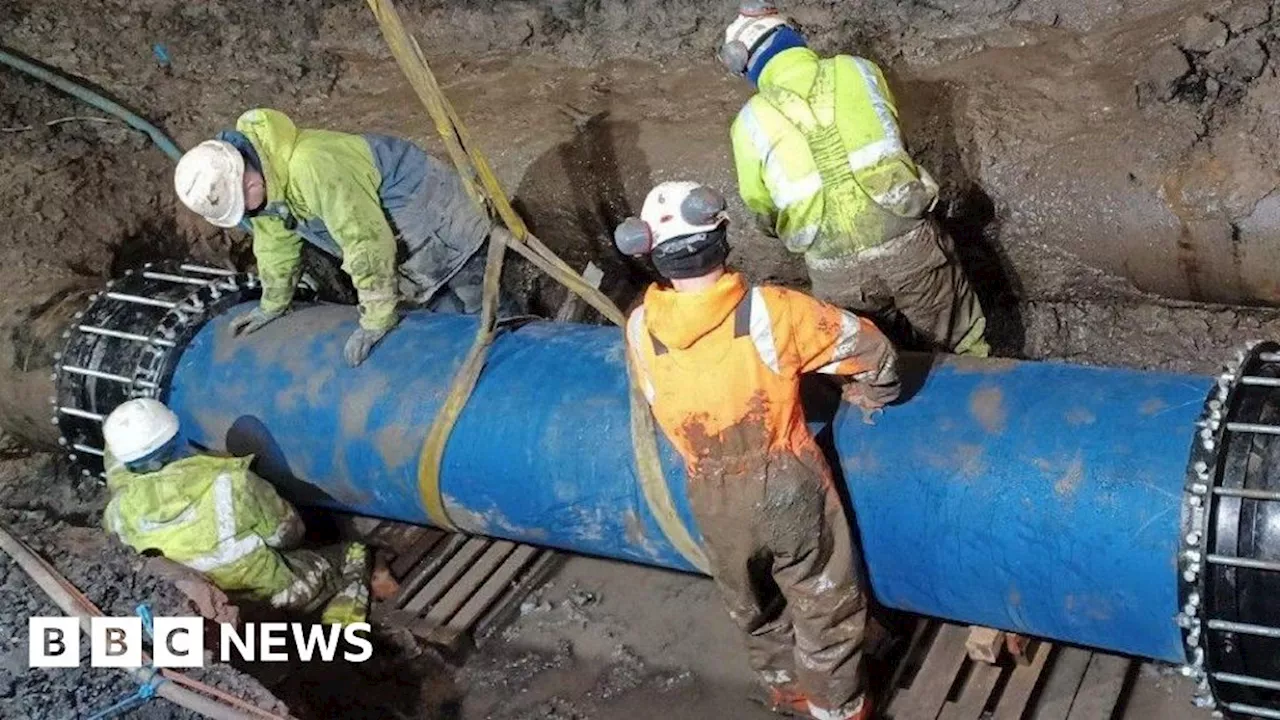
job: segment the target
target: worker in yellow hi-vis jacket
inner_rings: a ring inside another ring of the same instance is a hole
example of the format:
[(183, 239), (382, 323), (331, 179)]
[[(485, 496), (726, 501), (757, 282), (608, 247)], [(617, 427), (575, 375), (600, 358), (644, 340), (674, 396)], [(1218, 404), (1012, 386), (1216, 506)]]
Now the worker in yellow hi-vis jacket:
[(141, 553), (154, 552), (203, 574), (222, 590), (288, 610), (309, 613), (324, 606), (323, 623), (364, 622), (368, 606), (368, 560), (366, 547), (356, 542), (324, 553), (298, 548), (305, 530), (297, 511), (277, 494), (274, 487), (248, 469), (253, 458), (229, 458), (181, 452), (178, 416), (154, 399), (134, 399), (121, 404), (106, 418), (103, 428), (110, 499), (103, 524), (126, 544)]
[(925, 341), (948, 352), (987, 356), (984, 312), (955, 255), (953, 242), (930, 215), (937, 198), (937, 184), (908, 154), (899, 131), (895, 101), (879, 68), (866, 59), (844, 55), (824, 59), (808, 48), (802, 35), (766, 0), (744, 0), (737, 19), (729, 27), (719, 55), (729, 70), (750, 80), (758, 90), (737, 115), (731, 133), (741, 197), (766, 232), (782, 240), (790, 251), (804, 254), (815, 296), (837, 305), (876, 316), (883, 326), (891, 326), (900, 314)]
[[(259, 307), (232, 321), (233, 332), (252, 333), (288, 312), (301, 273), (302, 242), (306, 241), (340, 259), (358, 294), (360, 323), (345, 345), (344, 356), (349, 366), (361, 365), (378, 342), (399, 323), (396, 309), (399, 302), (440, 312), (479, 313), (486, 257), (481, 250), (492, 233), (507, 235), (467, 193), (457, 172), (408, 140), (387, 136), (298, 128), (284, 113), (266, 108), (246, 111), (232, 129), (187, 151), (175, 168), (175, 189), (182, 203), (218, 227), (234, 227), (246, 218), (254, 231), (253, 249), (264, 291)], [(500, 311), (505, 315), (519, 314), (514, 299), (502, 293)]]

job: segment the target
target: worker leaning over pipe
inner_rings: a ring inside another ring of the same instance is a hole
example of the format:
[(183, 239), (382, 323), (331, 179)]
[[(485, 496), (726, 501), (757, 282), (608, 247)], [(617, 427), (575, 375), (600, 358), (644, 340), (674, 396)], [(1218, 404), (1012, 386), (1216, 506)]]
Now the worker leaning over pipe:
[[(218, 227), (231, 228), (247, 216), (252, 227), (254, 251), (264, 290), (259, 308), (232, 321), (233, 332), (253, 332), (287, 312), (299, 277), (303, 239), (340, 258), (358, 293), (360, 325), (345, 345), (344, 356), (350, 366), (360, 365), (380, 339), (398, 323), (396, 308), (399, 299), (437, 311), (476, 313), (480, 309), (486, 255), (480, 251), (491, 232), (507, 232), (493, 224), (485, 210), (467, 194), (456, 172), (407, 140), (372, 134), (359, 135), (297, 127), (283, 112), (259, 108), (242, 114), (234, 129), (196, 146), (182, 157), (175, 171), (175, 188), (182, 203)], [(503, 297), (504, 314), (512, 314), (511, 300)]]
[(818, 718), (870, 718), (872, 704), (865, 696), (862, 651), (866, 603), (859, 587), (851, 527), (836, 492), (831, 473), (803, 418), (799, 394), (799, 376), (815, 372), (852, 378), (844, 397), (871, 413), (897, 397), (899, 390), (894, 347), (872, 322), (792, 290), (748, 284), (742, 275), (726, 270), (728, 220), (722, 195), (690, 181), (657, 185), (646, 198), (640, 218), (628, 219), (614, 234), (620, 251), (635, 256), (651, 254), (655, 268), (672, 286), (651, 285), (627, 323), (628, 345), (639, 381), (661, 427), (687, 463), (689, 502), (704, 540), (711, 571), (726, 600), (730, 614), (746, 634), (751, 663), (767, 685), (773, 709)]
[(180, 445), (178, 416), (154, 399), (134, 399), (121, 404), (104, 420), (103, 431), (107, 452), (105, 461), (110, 498), (103, 523), (127, 545), (141, 553), (154, 552), (203, 574), (222, 590), (282, 609), (308, 614), (324, 606), (321, 622), (346, 624), (365, 621), (368, 606), (367, 549), (359, 543), (331, 547), (322, 553), (298, 548), (305, 530), (297, 511), (248, 468), (252, 459), (186, 453)]
[(781, 239), (790, 251), (804, 255), (815, 295), (823, 300), (874, 316), (889, 328), (905, 317), (913, 332), (933, 346), (956, 353), (986, 356), (990, 349), (984, 338), (986, 320), (978, 299), (957, 260), (953, 242), (931, 214), (939, 186), (908, 154), (899, 128), (894, 98), (879, 68), (866, 59), (844, 55), (824, 59), (808, 48), (802, 35), (766, 0), (743, 0), (738, 18), (729, 26), (719, 56), (731, 73), (748, 78), (759, 91), (742, 108), (730, 129), (741, 197), (767, 234)]

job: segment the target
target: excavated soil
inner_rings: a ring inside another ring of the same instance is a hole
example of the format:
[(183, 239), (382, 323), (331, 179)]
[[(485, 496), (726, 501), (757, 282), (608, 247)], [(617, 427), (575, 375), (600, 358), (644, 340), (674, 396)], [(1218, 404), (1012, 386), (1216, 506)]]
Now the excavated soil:
[[(820, 51), (856, 51), (883, 64), (897, 93), (908, 142), (945, 187), (939, 209), (981, 291), (999, 355), (1201, 373), (1212, 372), (1246, 340), (1280, 336), (1280, 165), (1280, 0), (797, 0), (785, 4)], [(733, 3), (704, 0), (404, 0), (399, 7), (456, 107), (536, 233), (577, 268), (594, 261), (606, 270), (604, 290), (626, 305), (649, 279), (648, 269), (613, 253), (609, 234), (659, 180), (697, 178), (734, 193), (726, 126), (749, 90), (719, 69), (711, 53)], [(242, 269), (252, 263), (246, 238), (216, 230), (178, 209), (170, 185), (171, 162), (141, 134), (32, 80), (0, 68), (0, 261), (0, 427), (10, 434), (0, 452), (0, 519), (34, 544), (107, 611), (126, 613), (144, 598), (161, 612), (186, 601), (96, 530), (103, 499), (97, 484), (59, 475), (45, 456), (25, 456), (12, 439), (49, 444), (49, 374), (66, 320), (105, 279), (146, 261), (175, 256)], [(3, 44), (80, 77), (164, 127), (184, 147), (209, 136), (250, 106), (276, 106), (304, 125), (401, 134), (438, 149), (430, 124), (391, 59), (363, 3), (233, 0), (187, 3), (178, 0), (10, 1), (0, 5)], [(691, 707), (689, 718), (735, 706), (742, 667), (724, 671), (628, 600), (604, 617), (569, 593), (546, 612), (536, 603), (514, 629), (454, 678), (435, 658), (404, 649), (389, 651), (385, 665), (262, 678), (292, 707), (311, 714), (333, 702), (348, 717), (603, 718), (644, 716), (655, 704)], [(0, 573), (0, 709), (2, 717), (62, 717), (94, 710), (133, 690), (122, 674), (100, 671), (26, 671), (23, 617), (51, 612), (11, 563)], [(756, 280), (804, 287), (804, 266), (755, 230), (735, 198), (732, 263)], [(560, 305), (564, 292), (515, 261), (506, 280), (545, 312)], [(730, 653), (733, 641), (711, 596), (697, 596), (708, 634), (682, 633)], [(694, 581), (647, 574), (656, 602), (685, 603)], [(269, 704), (259, 682), (224, 667), (205, 678)], [(357, 703), (339, 678), (386, 684)], [(173, 707), (156, 700), (137, 717), (176, 717)], [(622, 581), (596, 567), (601, 588)], [(1165, 716), (1158, 692), (1150, 711)]]
[[(1272, 269), (1280, 260), (1280, 160), (1272, 150), (1280, 137), (1277, 3), (1264, 0), (987, 0), (884, 3), (800, 0), (786, 5), (820, 51), (853, 50), (883, 63), (898, 94), (907, 140), (945, 186), (940, 211), (981, 288), (1001, 354), (1111, 364), (1207, 370), (1252, 333), (1273, 334), (1274, 313), (1181, 304), (1189, 300), (1269, 305), (1280, 297)], [(426, 49), (451, 98), (537, 233), (576, 267), (594, 261), (606, 269), (605, 289), (625, 305), (649, 278), (647, 269), (616, 255), (609, 233), (656, 181), (693, 176), (731, 191), (734, 182), (725, 127), (749, 90), (720, 70), (710, 55), (726, 14), (720, 3), (664, 0), (514, 0), (500, 4), (439, 0), (401, 3), (406, 23)], [(113, 0), (96, 3), (9, 2), (0, 14), (0, 35), (7, 45), (85, 79), (165, 127), (184, 147), (208, 136), (254, 105), (274, 105), (304, 124), (402, 134), (438, 148), (422, 109), (391, 60), (368, 11), (358, 3), (224, 0), (193, 5), (172, 0)], [(179, 255), (241, 268), (252, 261), (244, 238), (215, 230), (176, 208), (169, 180), (170, 163), (143, 135), (37, 83), (7, 71), (0, 73), (0, 203), (11, 212), (0, 233), (0, 371), (0, 424), (24, 438), (51, 440), (42, 409), (58, 334), (89, 288), (142, 261)], [(804, 286), (804, 268), (775, 242), (758, 235), (735, 199), (734, 262), (756, 280)], [(535, 310), (555, 309), (564, 292), (515, 261), (507, 282), (531, 294)]]

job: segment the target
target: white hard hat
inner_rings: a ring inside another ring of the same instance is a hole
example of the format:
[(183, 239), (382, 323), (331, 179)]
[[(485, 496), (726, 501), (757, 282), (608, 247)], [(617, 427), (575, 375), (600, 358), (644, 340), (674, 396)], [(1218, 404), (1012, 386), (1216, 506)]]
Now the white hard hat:
[(655, 248), (670, 240), (713, 230), (728, 220), (724, 199), (718, 192), (697, 182), (684, 181), (663, 182), (650, 191), (644, 203), (640, 217), (651, 229)]
[(161, 448), (179, 433), (179, 420), (175, 413), (159, 401), (148, 398), (139, 398), (126, 401), (113, 410), (104, 421), (102, 430), (107, 448), (115, 458), (125, 463), (139, 460)]
[(673, 181), (661, 183), (650, 191), (645, 200), (640, 217), (627, 219), (615, 232), (615, 242), (621, 251), (629, 255), (644, 255), (671, 240), (707, 233), (716, 229), (728, 221), (724, 197), (714, 189), (696, 182)]
[(788, 20), (777, 12), (771, 3), (751, 2), (744, 2), (736, 19), (726, 28), (724, 41), (719, 52), (719, 57), (729, 71), (739, 75), (746, 75), (749, 60), (766, 38), (778, 28), (789, 24)]
[(232, 144), (219, 140), (209, 140), (201, 143), (184, 154), (177, 164), (174, 176), (175, 191), (184, 205), (218, 227), (228, 228), (236, 226), (244, 216), (245, 202), (243, 186), (244, 158)]

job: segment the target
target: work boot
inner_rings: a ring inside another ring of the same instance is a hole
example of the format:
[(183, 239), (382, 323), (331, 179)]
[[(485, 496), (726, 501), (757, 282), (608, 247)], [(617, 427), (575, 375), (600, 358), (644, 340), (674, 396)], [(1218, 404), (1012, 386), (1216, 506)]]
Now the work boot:
[(325, 607), (321, 617), (321, 624), (353, 624), (367, 621), (369, 605), (368, 576), (368, 554), (365, 546), (359, 543), (352, 543), (347, 549), (342, 570), (341, 588), (336, 596), (331, 599)]
[(771, 711), (777, 714), (793, 717), (808, 718), (810, 705), (809, 701), (794, 683), (780, 685), (769, 685), (768, 690), (768, 696), (766, 702)]
[(826, 710), (813, 704), (810, 700), (807, 704), (807, 716), (817, 720), (872, 720), (872, 703), (864, 696), (848, 703), (836, 710)]

